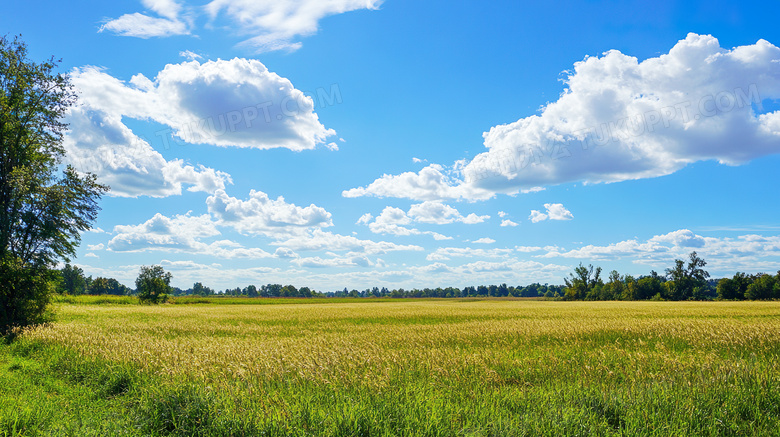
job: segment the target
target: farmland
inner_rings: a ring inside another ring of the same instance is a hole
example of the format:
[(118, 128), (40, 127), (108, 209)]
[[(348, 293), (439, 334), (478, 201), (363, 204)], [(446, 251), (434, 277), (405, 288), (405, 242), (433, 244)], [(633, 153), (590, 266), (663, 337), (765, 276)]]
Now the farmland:
[(0, 349), (0, 435), (329, 435), (333, 436), (644, 435), (770, 435), (780, 428), (780, 305), (773, 302), (564, 302), (525, 300), (297, 300), (245, 300), (243, 305), (238, 298), (225, 305), (216, 302), (153, 306), (71, 301), (57, 303), (58, 322), (26, 332), (19, 340)]

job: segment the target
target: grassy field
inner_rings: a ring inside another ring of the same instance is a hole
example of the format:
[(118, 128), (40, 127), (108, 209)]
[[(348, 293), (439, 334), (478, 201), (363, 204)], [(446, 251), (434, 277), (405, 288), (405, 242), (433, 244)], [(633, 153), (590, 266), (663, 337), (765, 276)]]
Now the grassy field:
[(661, 302), (554, 302), (518, 300), (335, 301), (323, 302), (274, 300), (274, 305), (104, 305), (58, 302), (56, 324), (31, 331), (10, 346), (0, 346), (0, 435), (57, 435), (372, 436), (701, 435), (778, 435), (780, 427), (780, 304), (763, 302), (717, 303)]

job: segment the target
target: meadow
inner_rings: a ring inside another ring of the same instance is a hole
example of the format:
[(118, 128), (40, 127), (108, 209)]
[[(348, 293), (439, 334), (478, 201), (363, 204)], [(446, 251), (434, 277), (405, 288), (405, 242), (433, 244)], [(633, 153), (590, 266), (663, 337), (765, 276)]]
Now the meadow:
[(365, 436), (555, 436), (778, 435), (780, 424), (780, 304), (773, 302), (571, 302), (490, 299), (404, 300), (306, 300), (260, 299), (208, 300), (149, 306), (97, 300), (58, 301), (56, 323), (26, 332), (13, 344), (0, 346), (0, 435)]

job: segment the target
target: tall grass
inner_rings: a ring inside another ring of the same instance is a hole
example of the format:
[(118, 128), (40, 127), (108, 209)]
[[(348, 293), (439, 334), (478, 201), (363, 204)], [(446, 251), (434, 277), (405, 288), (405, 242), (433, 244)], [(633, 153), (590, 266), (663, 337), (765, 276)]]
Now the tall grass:
[[(27, 332), (7, 351), (12, 360), (23, 359), (40, 367), (40, 372), (94, 391), (98, 404), (124, 410), (134, 432), (143, 435), (281, 435), (370, 436), (641, 435), (773, 435), (780, 426), (780, 307), (772, 303), (726, 303), (483, 301), (439, 300), (431, 301), (385, 301), (379, 306), (357, 301), (330, 304), (122, 306), (61, 305), (57, 324)], [(30, 418), (21, 414), (17, 422), (23, 423)]]

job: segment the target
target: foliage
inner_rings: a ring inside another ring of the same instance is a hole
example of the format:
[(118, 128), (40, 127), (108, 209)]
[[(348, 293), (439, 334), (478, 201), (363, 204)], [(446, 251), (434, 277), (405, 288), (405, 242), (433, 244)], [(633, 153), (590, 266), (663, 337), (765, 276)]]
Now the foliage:
[(93, 295), (130, 295), (133, 291), (113, 278), (98, 277), (91, 281), (88, 290), (88, 294)]
[(760, 274), (755, 277), (753, 281), (747, 288), (745, 294), (745, 298), (753, 300), (765, 300), (773, 298), (780, 298), (776, 292), (780, 287), (777, 287), (777, 279), (771, 275), (765, 274)]
[(710, 276), (708, 272), (703, 269), (707, 264), (694, 250), (689, 256), (689, 260), (687, 266), (683, 260), (675, 260), (675, 267), (666, 270), (669, 280), (665, 283), (667, 292), (665, 298), (672, 300), (685, 300), (695, 298), (701, 300), (703, 296), (702, 289), (707, 287), (706, 279)]
[(51, 299), (53, 275), (50, 270), (37, 267), (24, 266), (20, 260), (4, 258), (0, 264), (0, 337), (13, 338), (18, 330), (26, 326), (45, 323), (51, 319), (52, 315), (48, 308)]
[(97, 201), (108, 188), (97, 183), (94, 175), (80, 175), (70, 166), (65, 168), (61, 176), (57, 175), (64, 153), (62, 139), (67, 126), (60, 120), (77, 99), (67, 76), (54, 73), (57, 63), (52, 59), (39, 64), (27, 59), (27, 46), (18, 38), (10, 40), (3, 36), (0, 40), (0, 259), (3, 277), (0, 287), (2, 317), (0, 331), (42, 322), (51, 287), (46, 282), (54, 280), (48, 270), (59, 260), (73, 256), (80, 240), (80, 233), (90, 228), (99, 210)]
[(84, 294), (86, 291), (87, 282), (82, 269), (77, 266), (72, 266), (68, 263), (60, 271), (61, 280), (58, 282), (57, 291), (60, 294), (77, 295)]
[(591, 264), (587, 268), (581, 264), (571, 273), (569, 278), (565, 278), (566, 289), (565, 292), (565, 298), (569, 300), (578, 300), (582, 299), (597, 300), (601, 297), (600, 293), (603, 282), (600, 277), (601, 271), (601, 267), (594, 268)]
[(161, 266), (156, 265), (154, 266), (142, 266), (135, 282), (139, 300), (144, 303), (160, 304), (166, 301), (171, 291), (170, 283), (172, 276), (170, 272), (165, 272)]

